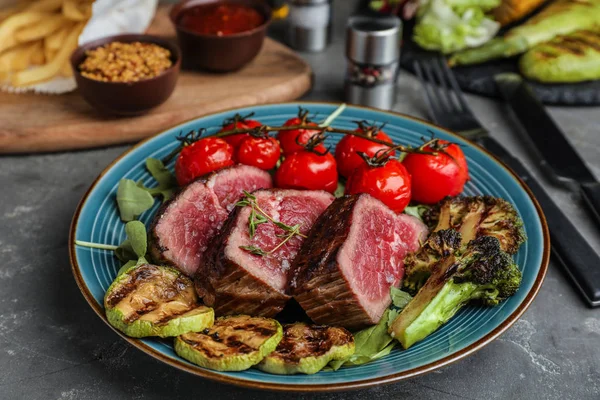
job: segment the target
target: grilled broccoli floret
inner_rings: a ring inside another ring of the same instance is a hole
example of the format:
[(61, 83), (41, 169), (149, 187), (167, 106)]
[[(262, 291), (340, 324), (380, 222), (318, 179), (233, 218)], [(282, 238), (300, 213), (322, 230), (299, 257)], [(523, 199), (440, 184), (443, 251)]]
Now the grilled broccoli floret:
[(418, 251), (409, 254), (404, 258), (405, 270), (405, 276), (403, 282), (404, 290), (414, 295), (425, 283), (431, 274), (433, 266), (442, 259), (456, 252), (461, 247), (461, 235), (458, 231), (451, 229), (447, 229), (432, 233), (425, 243), (421, 247)]
[(472, 197), (460, 197), (446, 198), (426, 212), (423, 220), (435, 231), (453, 228), (461, 232), (463, 246), (479, 236), (494, 236), (499, 240), (503, 251), (514, 255), (526, 238), (523, 228), (523, 223), (513, 206), (504, 199), (487, 196), (474, 196)]
[(428, 336), (449, 320), (455, 313), (467, 303), (474, 302), (489, 306), (496, 305), (517, 291), (521, 281), (521, 273), (511, 256), (501, 250), (501, 245), (497, 238), (490, 236), (483, 236), (470, 242), (460, 254), (456, 253), (443, 258), (434, 266), (432, 275), (409, 304), (397, 317), (390, 328), (390, 334), (399, 341), (405, 349)]

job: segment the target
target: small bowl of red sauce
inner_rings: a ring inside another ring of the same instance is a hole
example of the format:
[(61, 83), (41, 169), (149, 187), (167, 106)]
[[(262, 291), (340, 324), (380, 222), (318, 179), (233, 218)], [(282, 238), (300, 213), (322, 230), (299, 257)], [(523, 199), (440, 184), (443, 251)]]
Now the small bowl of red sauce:
[(182, 54), (183, 67), (190, 69), (200, 69), (218, 72), (226, 72), (238, 70), (254, 59), (259, 52), (263, 44), (267, 27), (271, 19), (271, 10), (262, 0), (184, 0), (173, 7), (170, 13), (171, 21), (175, 26)]

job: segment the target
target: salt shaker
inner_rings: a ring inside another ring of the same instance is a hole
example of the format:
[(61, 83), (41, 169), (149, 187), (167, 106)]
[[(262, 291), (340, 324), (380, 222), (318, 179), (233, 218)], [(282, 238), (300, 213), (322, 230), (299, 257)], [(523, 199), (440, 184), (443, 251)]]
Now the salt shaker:
[(399, 65), (402, 24), (400, 19), (392, 15), (374, 17), (359, 15), (350, 18), (347, 26), (346, 49), (348, 64), (345, 85), (346, 101), (350, 103), (359, 104), (388, 110), (392, 108), (394, 102)]
[(332, 0), (289, 0), (289, 10), (287, 40), (289, 45), (293, 48), (300, 51), (305, 51), (316, 52), (324, 50), (330, 41), (331, 33), (331, 28)]

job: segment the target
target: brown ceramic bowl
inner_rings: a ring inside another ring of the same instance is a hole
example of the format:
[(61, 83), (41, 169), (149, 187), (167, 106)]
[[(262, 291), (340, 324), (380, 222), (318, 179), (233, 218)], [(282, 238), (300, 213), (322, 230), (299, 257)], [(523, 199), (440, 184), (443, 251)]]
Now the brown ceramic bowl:
[[(237, 70), (252, 61), (259, 52), (263, 44), (267, 28), (271, 20), (271, 11), (264, 1), (258, 0), (182, 0), (171, 9), (170, 18), (176, 30), (183, 57), (184, 68), (201, 69), (216, 72), (227, 72)], [(179, 21), (184, 11), (194, 6), (213, 3), (234, 3), (248, 5), (256, 9), (265, 19), (261, 25), (254, 29), (235, 34), (222, 36), (199, 34), (185, 29), (180, 26)]]
[[(75, 50), (70, 60), (76, 81), (78, 90), (86, 101), (101, 112), (120, 115), (139, 115), (165, 102), (171, 95), (176, 85), (181, 63), (181, 54), (177, 45), (164, 39), (148, 35), (136, 34), (123, 34), (103, 38), (84, 44)], [(173, 65), (159, 75), (155, 77), (134, 82), (104, 82), (84, 77), (79, 70), (79, 65), (84, 61), (87, 51), (115, 41), (128, 43), (137, 41), (156, 44), (170, 51)]]

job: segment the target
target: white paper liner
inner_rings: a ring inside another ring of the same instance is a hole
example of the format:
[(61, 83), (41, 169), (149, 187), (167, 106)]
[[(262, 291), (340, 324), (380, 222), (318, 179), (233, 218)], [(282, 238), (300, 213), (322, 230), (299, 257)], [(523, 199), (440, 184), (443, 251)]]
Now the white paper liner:
[[(79, 45), (104, 37), (125, 33), (144, 33), (154, 17), (159, 0), (96, 0), (92, 7), (92, 15), (78, 40)], [(33, 92), (39, 94), (61, 94), (76, 90), (76, 83), (74, 77), (56, 77), (50, 81), (22, 87), (15, 87), (5, 82), (0, 84), (0, 91), (12, 93), (22, 93)], [(15, 3), (19, 0), (0, 0), (0, 5), (9, 5)]]

